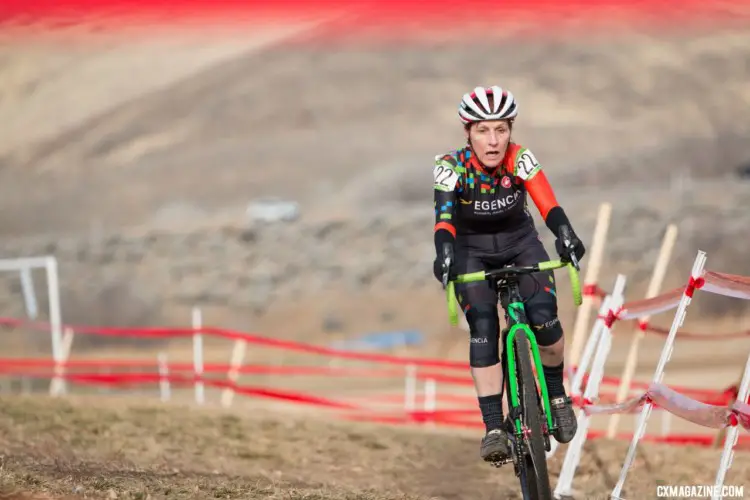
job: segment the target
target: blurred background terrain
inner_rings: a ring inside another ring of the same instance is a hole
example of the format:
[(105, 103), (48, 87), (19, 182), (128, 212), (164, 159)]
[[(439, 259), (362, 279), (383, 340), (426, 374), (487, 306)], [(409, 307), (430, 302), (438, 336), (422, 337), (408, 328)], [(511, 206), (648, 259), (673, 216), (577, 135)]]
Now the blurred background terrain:
[[(750, 35), (746, 29), (720, 27), (658, 33), (631, 30), (608, 37), (516, 38), (448, 44), (420, 41), (398, 46), (354, 39), (340, 44), (311, 24), (259, 26), (249, 36), (203, 37), (185, 33), (137, 40), (107, 39), (100, 43), (4, 43), (0, 51), (0, 233), (4, 258), (53, 253), (60, 259), (65, 320), (114, 324), (155, 324), (184, 320), (184, 308), (198, 303), (223, 310), (246, 327), (261, 321), (267, 329), (290, 317), (272, 312), (281, 306), (314, 307), (325, 296), (336, 297), (336, 310), (348, 308), (339, 295), (351, 297), (361, 307), (384, 308), (366, 299), (371, 291), (399, 298), (422, 296), (420, 318), (436, 317), (430, 308), (442, 306), (440, 289), (431, 277), (431, 157), (463, 143), (455, 108), (461, 94), (477, 85), (499, 84), (514, 91), (521, 105), (514, 140), (531, 148), (542, 163), (578, 232), (590, 243), (597, 207), (606, 200), (614, 205), (602, 283), (608, 288), (617, 271), (628, 275), (636, 297), (650, 273), (663, 230), (672, 221), (681, 229), (667, 285), (680, 285), (698, 248), (707, 251), (711, 269), (741, 274), (750, 272), (742, 240), (750, 221), (750, 182), (744, 169), (750, 161), (750, 86)], [(271, 198), (298, 206), (294, 221), (260, 222), (247, 215), (248, 204)], [(704, 312), (742, 314), (741, 301), (706, 301)], [(13, 275), (0, 290), (3, 307), (20, 307)]]
[[(425, 5), (414, 0), (392, 5), (371, 1), (265, 4), (247, 1), (248, 13), (198, 9), (184, 18), (155, 0), (148, 20), (136, 17), (133, 2), (110, 0), (112, 13), (80, 0), (54, 2), (6, 0), (0, 7), (0, 259), (54, 255), (59, 265), (63, 323), (132, 327), (189, 326), (193, 306), (202, 309), (204, 325), (238, 329), (272, 338), (332, 346), (366, 332), (419, 332), (421, 340), (397, 353), (467, 360), (467, 332), (448, 325), (443, 292), (432, 276), (432, 163), (435, 155), (461, 146), (465, 139), (455, 110), (462, 94), (479, 85), (499, 85), (514, 91), (520, 106), (513, 139), (531, 149), (542, 164), (577, 232), (590, 247), (599, 205), (608, 201), (613, 209), (599, 285), (609, 291), (618, 272), (628, 276), (627, 301), (643, 298), (667, 224), (680, 230), (662, 290), (684, 285), (697, 251), (707, 251), (709, 270), (750, 276), (747, 237), (750, 220), (750, 8), (740, 2), (670, 4), (608, 1), (489, 6), (475, 0)], [(225, 414), (219, 429), (197, 424), (216, 415), (184, 419), (201, 432), (193, 450), (183, 457), (170, 447), (171, 410), (122, 408), (78, 413), (63, 403), (17, 400), (1, 405), (0, 423), (12, 452), (4, 479), (26, 485), (32, 469), (60, 491), (71, 491), (59, 468), (66, 466), (100, 488), (101, 469), (161, 456), (167, 465), (198, 464), (181, 478), (180, 494), (189, 499), (201, 483), (215, 496), (230, 494), (214, 467), (253, 483), (284, 470), (317, 492), (320, 480), (334, 485), (347, 470), (346, 496), (366, 487), (397, 497), (380, 479), (362, 483), (358, 472), (335, 463), (337, 457), (358, 452), (321, 445), (303, 464), (325, 457), (322, 467), (334, 475), (311, 483), (288, 463), (299, 458), (284, 448), (269, 452), (294, 423), (241, 422)], [(720, 391), (735, 382), (750, 349), (750, 336), (720, 342), (709, 334), (750, 331), (747, 301), (699, 293), (685, 327), (710, 336), (702, 341), (680, 341), (668, 366), (666, 382)], [(462, 498), (451, 476), (437, 478), (446, 469), (439, 448), (474, 457), (475, 441), (414, 438), (415, 458), (405, 465), (393, 461), (403, 451), (387, 433), (376, 440), (346, 429), (347, 444), (365, 443), (362, 463), (397, 464), (382, 477), (412, 477), (402, 471), (429, 455), (422, 482), (395, 485), (404, 492)], [(286, 378), (258, 371), (242, 381), (348, 400), (394, 395), (400, 406), (404, 378)], [(76, 334), (71, 355), (154, 361), (157, 348), (175, 362), (192, 358), (190, 341)], [(650, 482), (708, 472), (703, 455), (663, 448), (639, 456)], [(625, 450), (620, 443), (609, 443), (583, 462), (584, 490), (594, 495), (610, 489)], [(3, 328), (0, 347), (7, 356), (48, 356), (50, 332)], [(25, 316), (23, 289), (17, 271), (0, 273), (0, 320)], [(310, 356), (252, 346), (244, 362), (292, 367), (310, 364)], [(633, 325), (618, 322), (606, 374), (620, 375)], [(636, 379), (649, 381), (665, 338), (654, 334), (645, 338)], [(55, 421), (55, 445), (39, 441), (37, 449), (7, 436)], [(500, 477), (468, 466), (456, 473), (472, 476), (472, 499), (491, 494)], [(558, 273), (560, 314), (567, 333), (576, 317), (564, 273)], [(206, 361), (226, 362), (231, 351), (227, 340), (205, 337)], [(49, 19), (40, 25), (34, 5), (88, 16), (85, 20)], [(44, 271), (32, 274), (42, 321), (49, 320)], [(230, 440), (233, 459), (216, 466), (216, 433)], [(118, 452), (100, 447), (96, 437), (111, 424)], [(264, 398), (248, 397), (236, 404), (244, 411), (272, 407)], [(157, 470), (143, 475), (159, 489), (170, 482)], [(548, 251), (554, 252), (551, 236), (532, 208)], [(679, 452), (702, 462), (691, 467), (669, 458)], [(318, 358), (311, 364), (342, 369), (339, 359)], [(110, 479), (125, 489), (141, 487), (108, 471)], [(652, 322), (668, 327), (672, 315), (665, 312)], [(468, 385), (460, 396), (476, 406)], [(36, 380), (34, 389), (47, 391), (47, 380)], [(259, 449), (248, 451), (245, 430)], [(98, 402), (113, 387), (97, 388)], [(1, 379), (3, 394), (16, 380)], [(253, 459), (252, 475), (241, 460)], [(677, 421), (677, 432), (691, 426)]]
[[(417, 328), (462, 343), (463, 336), (446, 326), (443, 294), (433, 277), (431, 159), (464, 142), (455, 109), (462, 94), (476, 85), (498, 84), (513, 90), (521, 105), (514, 139), (535, 151), (579, 234), (590, 244), (599, 203), (608, 202), (614, 207), (600, 284), (608, 290), (619, 271), (629, 276), (627, 299), (642, 297), (667, 223), (675, 223), (680, 230), (664, 289), (682, 285), (697, 250), (707, 251), (709, 269), (750, 275), (744, 240), (750, 217), (750, 120), (750, 38), (743, 5), (730, 3), (699, 14), (695, 4), (671, 12), (672, 25), (659, 16), (660, 3), (637, 24), (597, 21), (578, 28), (596, 8), (540, 17), (539, 24), (550, 23), (545, 36), (532, 36), (523, 15), (490, 30), (491, 17), (468, 38), (447, 10), (427, 28), (385, 32), (399, 12), (368, 13), (366, 1), (357, 9), (320, 11), (277, 19), (256, 18), (238, 30), (205, 22), (201, 29), (153, 29), (117, 36), (93, 22), (35, 37), (8, 21), (0, 50), (0, 235), (3, 258), (54, 254), (59, 260), (64, 322), (123, 326), (184, 325), (193, 306), (205, 308), (210, 323), (307, 339), (389, 328)], [(745, 325), (744, 301), (708, 296), (697, 301), (701, 320)], [(21, 289), (16, 273), (0, 274), (0, 303), (6, 316), (23, 316)], [(563, 323), (573, 322), (569, 294), (560, 293)], [(552, 237), (540, 222), (540, 232), (551, 251)], [(45, 286), (41, 270), (34, 275), (38, 290)]]

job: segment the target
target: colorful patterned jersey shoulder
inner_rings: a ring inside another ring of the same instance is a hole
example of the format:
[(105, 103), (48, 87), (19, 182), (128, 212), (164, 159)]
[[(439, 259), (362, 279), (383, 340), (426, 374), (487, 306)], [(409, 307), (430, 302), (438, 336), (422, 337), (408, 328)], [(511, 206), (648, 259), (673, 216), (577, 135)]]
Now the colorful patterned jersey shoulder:
[(524, 181), (529, 181), (535, 177), (542, 168), (531, 151), (526, 148), (516, 144), (511, 144), (513, 154), (508, 157), (512, 159), (512, 171), (514, 176), (518, 177)]
[(441, 191), (448, 192), (460, 190), (462, 184), (461, 180), (466, 170), (466, 148), (454, 150), (444, 154), (436, 155), (433, 169), (434, 189)]

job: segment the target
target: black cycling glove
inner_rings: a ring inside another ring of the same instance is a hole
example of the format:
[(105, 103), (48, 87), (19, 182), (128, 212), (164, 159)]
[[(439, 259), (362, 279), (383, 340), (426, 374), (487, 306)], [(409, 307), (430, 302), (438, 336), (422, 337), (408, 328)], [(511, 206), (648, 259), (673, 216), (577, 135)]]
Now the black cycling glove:
[[(439, 282), (443, 284), (443, 275), (446, 271), (451, 272), (451, 268), (446, 268), (446, 262), (454, 263), (456, 261), (453, 249), (455, 240), (449, 232), (444, 230), (440, 230), (435, 235), (435, 260), (432, 264), (432, 273)], [(453, 279), (455, 276), (449, 275), (449, 279)]]
[(555, 241), (555, 247), (558, 254), (564, 261), (569, 262), (571, 261), (571, 255), (575, 256), (576, 261), (580, 262), (585, 253), (585, 247), (581, 241), (571, 229), (571, 240), (569, 246), (565, 247), (559, 236)]
[[(546, 225), (552, 232), (556, 236), (555, 245), (556, 250), (561, 259), (570, 262), (573, 255), (579, 263), (585, 254), (585, 247), (574, 231), (565, 213), (561, 207), (557, 206), (551, 209), (546, 218)], [(562, 240), (561, 229), (566, 226), (569, 232), (570, 240), (567, 247)]]
[(446, 263), (448, 260), (451, 264), (455, 262), (454, 251), (454, 247), (452, 243), (444, 242), (440, 245), (437, 245), (437, 255), (433, 263), (433, 273), (435, 277), (439, 282), (443, 283), (443, 276), (446, 271), (449, 273), (449, 279), (455, 278), (450, 267), (446, 268)]

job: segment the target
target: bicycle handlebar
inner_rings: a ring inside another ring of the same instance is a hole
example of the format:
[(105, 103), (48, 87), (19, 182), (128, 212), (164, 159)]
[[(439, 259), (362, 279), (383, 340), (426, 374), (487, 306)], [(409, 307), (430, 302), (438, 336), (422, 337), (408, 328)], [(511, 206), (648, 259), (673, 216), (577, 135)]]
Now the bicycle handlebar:
[(528, 266), (507, 267), (486, 271), (481, 271), (457, 276), (455, 280), (451, 280), (446, 287), (450, 323), (454, 326), (458, 324), (458, 315), (456, 306), (457, 302), (455, 292), (455, 283), (468, 283), (511, 276), (515, 276), (556, 269), (567, 267), (568, 269), (575, 305), (580, 306), (582, 302), (582, 298), (580, 282), (577, 266), (571, 262), (564, 262), (561, 260), (551, 260)]

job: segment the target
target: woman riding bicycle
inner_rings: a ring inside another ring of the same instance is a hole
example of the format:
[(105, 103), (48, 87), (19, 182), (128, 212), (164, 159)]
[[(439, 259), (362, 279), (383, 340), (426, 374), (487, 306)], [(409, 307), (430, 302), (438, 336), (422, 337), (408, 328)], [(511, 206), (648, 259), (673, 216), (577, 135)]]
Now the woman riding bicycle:
[[(467, 146), (436, 157), (434, 169), (434, 193), (436, 220), (434, 238), (437, 256), (434, 262), (434, 275), (442, 283), (444, 273), (454, 276), (509, 265), (526, 266), (549, 260), (527, 207), (526, 192), (530, 195), (547, 226), (557, 238), (556, 247), (561, 257), (568, 260), (573, 256), (580, 260), (585, 252), (584, 246), (576, 236), (545, 175), (531, 151), (511, 141), (513, 123), (517, 113), (517, 104), (512, 93), (497, 86), (486, 88), (478, 87), (463, 96), (458, 112), (465, 129)], [(501, 462), (510, 456), (510, 447), (503, 422), (503, 370), (500, 362), (498, 296), (491, 280), (455, 286), (457, 297), (470, 328), (470, 366), (486, 431), (481, 443), (480, 456), (487, 462)], [(555, 439), (563, 444), (569, 442), (576, 433), (577, 423), (571, 402), (563, 387), (564, 335), (558, 316), (554, 277), (551, 270), (520, 277), (519, 283), (527, 314), (536, 336), (549, 392)], [(568, 246), (561, 244), (559, 230), (566, 225), (572, 232), (572, 241)], [(449, 270), (445, 265), (447, 257), (452, 263)]]

